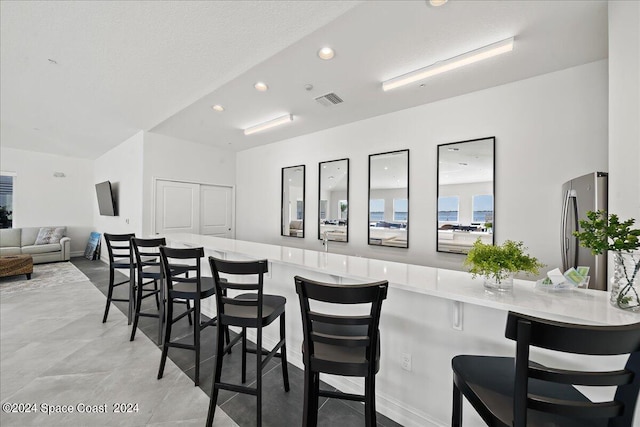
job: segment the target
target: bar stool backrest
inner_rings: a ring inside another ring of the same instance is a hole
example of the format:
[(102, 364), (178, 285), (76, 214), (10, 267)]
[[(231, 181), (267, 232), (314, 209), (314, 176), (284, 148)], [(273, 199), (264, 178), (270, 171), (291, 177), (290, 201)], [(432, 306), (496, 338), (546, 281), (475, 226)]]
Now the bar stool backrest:
[[(131, 249), (134, 255), (139, 278), (160, 278), (159, 271), (161, 267), (160, 253), (159, 248), (162, 246), (166, 246), (166, 238), (157, 238), (145, 239), (132, 237), (131, 240)], [(151, 271), (145, 269), (145, 267), (156, 267)]]
[(121, 234), (116, 234), (104, 233), (104, 235), (107, 246), (109, 256), (110, 266), (113, 268), (129, 268), (129, 264), (133, 262), (131, 254), (130, 240), (135, 237), (135, 233)]
[[(268, 260), (244, 261), (236, 261), (224, 260), (213, 257), (209, 257), (210, 264), (216, 287), (216, 296), (218, 319), (225, 325), (256, 328), (260, 329), (262, 320), (264, 274), (268, 272)], [(242, 291), (254, 294), (256, 298), (235, 298), (227, 296), (227, 289)], [(256, 315), (244, 316), (234, 316), (229, 312), (246, 312), (247, 308)], [(243, 310), (238, 311), (230, 310), (230, 306), (243, 307)], [(220, 273), (227, 275), (224, 279), (220, 277)]]
[[(377, 363), (379, 348), (379, 325), (382, 302), (387, 297), (388, 282), (384, 281), (355, 285), (340, 285), (319, 282), (297, 276), (295, 278), (296, 291), (299, 296), (303, 325), (305, 367), (310, 367), (313, 371), (350, 376), (365, 376), (375, 374), (378, 368)], [(318, 342), (344, 348), (365, 347), (366, 363), (337, 363), (315, 357), (315, 346)], [(310, 300), (340, 305), (370, 304), (369, 313), (357, 315), (338, 315), (329, 313), (318, 306), (311, 307)]]
[[(631, 426), (640, 387), (640, 323), (621, 326), (590, 326), (565, 323), (510, 312), (508, 315), (505, 336), (516, 341), (516, 356), (514, 398), (514, 426), (526, 426), (527, 408), (571, 417), (602, 418), (610, 418), (609, 427)], [(530, 363), (529, 358), (530, 346), (563, 352), (587, 355), (616, 355), (629, 354), (625, 368), (617, 371), (599, 372), (556, 369)], [(606, 402), (587, 403), (545, 398), (528, 393), (529, 378), (564, 384), (591, 386), (617, 386), (614, 399)]]
[[(196, 285), (192, 288), (192, 292), (197, 292), (197, 296), (201, 294), (201, 259), (204, 255), (204, 250), (202, 247), (196, 248), (169, 248), (165, 246), (160, 247), (163, 276), (166, 277), (167, 288), (170, 293), (175, 289), (173, 288), (184, 283)], [(178, 271), (181, 274), (187, 272), (186, 277), (179, 276)], [(178, 265), (173, 261), (178, 259)]]

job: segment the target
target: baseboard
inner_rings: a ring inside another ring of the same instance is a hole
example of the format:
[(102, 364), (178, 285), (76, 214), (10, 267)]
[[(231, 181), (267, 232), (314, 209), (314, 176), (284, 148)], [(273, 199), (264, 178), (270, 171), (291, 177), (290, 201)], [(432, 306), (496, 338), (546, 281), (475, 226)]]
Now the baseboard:
[(69, 253), (72, 258), (75, 257), (82, 257), (84, 256), (84, 252), (82, 251), (73, 251)]

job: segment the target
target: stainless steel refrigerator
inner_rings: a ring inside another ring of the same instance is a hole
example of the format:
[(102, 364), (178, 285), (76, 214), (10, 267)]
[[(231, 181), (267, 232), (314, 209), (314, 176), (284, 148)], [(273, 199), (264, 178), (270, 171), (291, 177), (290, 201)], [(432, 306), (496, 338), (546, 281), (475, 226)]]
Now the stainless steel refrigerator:
[(599, 255), (592, 255), (591, 250), (580, 246), (578, 239), (572, 234), (579, 229), (579, 220), (585, 219), (588, 211), (608, 210), (607, 204), (608, 198), (607, 194), (608, 188), (608, 174), (604, 172), (594, 172), (571, 180), (565, 183), (562, 188), (563, 196), (562, 227), (562, 260), (563, 272), (572, 267), (583, 266), (590, 267), (589, 274), (590, 278), (589, 289), (607, 290), (607, 254)]

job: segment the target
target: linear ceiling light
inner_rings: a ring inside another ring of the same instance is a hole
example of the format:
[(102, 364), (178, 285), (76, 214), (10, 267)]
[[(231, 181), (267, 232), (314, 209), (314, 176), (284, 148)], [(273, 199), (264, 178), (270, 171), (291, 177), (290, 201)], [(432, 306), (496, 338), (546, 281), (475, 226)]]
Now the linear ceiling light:
[(278, 118), (244, 129), (244, 135), (250, 135), (262, 131), (293, 121), (293, 117), (290, 113), (286, 115)]
[(386, 91), (419, 81), (438, 74), (448, 71), (505, 53), (513, 50), (514, 37), (506, 39), (454, 57), (394, 78), (386, 81), (382, 83), (383, 90)]

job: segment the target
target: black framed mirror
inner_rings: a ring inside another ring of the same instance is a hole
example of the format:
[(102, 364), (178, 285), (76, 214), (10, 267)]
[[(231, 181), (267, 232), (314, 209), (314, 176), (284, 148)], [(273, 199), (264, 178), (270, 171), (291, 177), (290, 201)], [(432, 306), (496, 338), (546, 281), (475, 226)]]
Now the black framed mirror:
[(281, 193), (281, 236), (304, 238), (305, 200), (305, 165), (300, 165), (282, 168)]
[(349, 235), (348, 231), (349, 199), (349, 158), (323, 162), (319, 163), (318, 219), (318, 239), (331, 241), (348, 242)]
[(409, 248), (409, 149), (369, 155), (369, 182), (368, 241), (369, 245), (405, 248)]
[(495, 137), (483, 138), (438, 145), (437, 202), (437, 251), (454, 253), (467, 254), (475, 241), (480, 238), (483, 243), (494, 244), (495, 217)]

